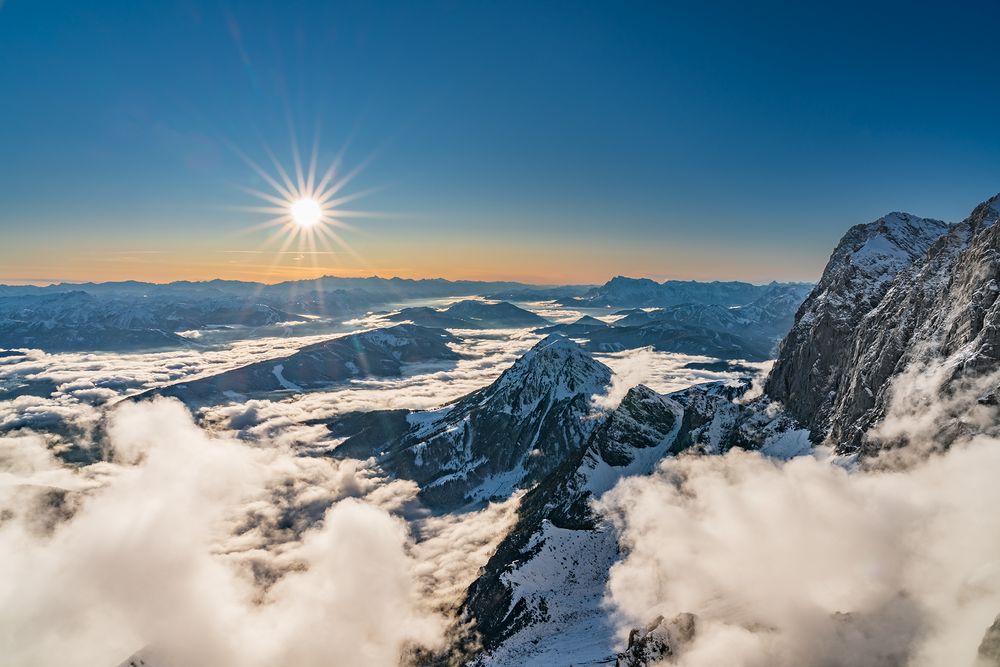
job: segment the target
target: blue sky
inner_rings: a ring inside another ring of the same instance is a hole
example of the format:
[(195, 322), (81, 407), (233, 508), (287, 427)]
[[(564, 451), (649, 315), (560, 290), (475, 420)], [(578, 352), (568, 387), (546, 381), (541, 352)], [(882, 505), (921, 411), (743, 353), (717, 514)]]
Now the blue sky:
[[(995, 35), (1000, 23), (998, 3), (780, 3), (752, 6), (747, 3), (426, 2), (165, 2), (8, 0), (0, 6), (0, 246), (0, 281), (238, 277), (272, 280), (315, 273), (504, 278), (551, 282), (599, 282), (615, 274), (687, 278), (814, 279), (843, 231), (894, 209), (956, 221), (1000, 188), (1000, 93)], [(292, 133), (307, 150), (318, 130), (321, 162), (343, 149), (347, 167), (366, 165), (348, 190), (378, 189), (352, 206), (377, 214), (340, 233), (348, 247), (302, 258), (250, 229), (264, 218), (232, 207), (256, 203), (240, 188), (265, 186), (236, 150), (265, 165), (267, 146), (290, 164)]]

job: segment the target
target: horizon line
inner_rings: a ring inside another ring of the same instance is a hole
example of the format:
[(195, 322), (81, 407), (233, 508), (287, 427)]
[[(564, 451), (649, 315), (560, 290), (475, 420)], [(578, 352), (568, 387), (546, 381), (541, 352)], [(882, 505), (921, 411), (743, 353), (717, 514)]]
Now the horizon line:
[(632, 280), (648, 280), (659, 285), (674, 282), (714, 284), (712, 283), (739, 283), (761, 286), (772, 284), (785, 285), (814, 285), (817, 281), (799, 280), (779, 280), (775, 279), (761, 281), (733, 279), (719, 279), (705, 280), (678, 278), (668, 278), (660, 281), (648, 276), (630, 276), (622, 274), (615, 275), (600, 283), (582, 282), (578, 283), (568, 282), (546, 283), (504, 279), (489, 280), (469, 278), (446, 278), (439, 276), (426, 276), (418, 278), (409, 278), (398, 276), (385, 277), (375, 274), (364, 276), (344, 276), (332, 274), (324, 274), (313, 278), (288, 279), (271, 282), (260, 280), (247, 280), (220, 278), (198, 279), (181, 279), (169, 281), (158, 281), (133, 279), (98, 281), (92, 280), (40, 279), (12, 279), (16, 282), (0, 282), (0, 287), (36, 287), (40, 288), (64, 286), (108, 285), (134, 283), (141, 285), (166, 286), (182, 284), (206, 284), (216, 282), (274, 286), (284, 284), (313, 282), (327, 279), (364, 281), (373, 280), (418, 282), (425, 281), (442, 281), (450, 283), (463, 283), (492, 284), (503, 283), (527, 287), (550, 289), (564, 287), (598, 287), (620, 278)]

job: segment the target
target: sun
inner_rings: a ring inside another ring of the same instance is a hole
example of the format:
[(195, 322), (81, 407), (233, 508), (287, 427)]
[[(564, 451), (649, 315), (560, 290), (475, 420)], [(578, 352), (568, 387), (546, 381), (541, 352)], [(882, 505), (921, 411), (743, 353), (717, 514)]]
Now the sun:
[[(325, 171), (318, 171), (319, 139), (315, 140), (307, 163), (303, 164), (297, 142), (293, 136), (291, 149), (293, 160), (292, 169), (286, 169), (265, 143), (264, 150), (274, 169), (272, 174), (236, 146), (230, 146), (234, 151), (270, 189), (263, 190), (237, 185), (239, 189), (261, 201), (262, 205), (230, 207), (245, 212), (268, 215), (269, 219), (246, 229), (246, 233), (272, 229), (263, 246), (277, 245), (272, 267), (280, 265), (285, 253), (294, 253), (298, 259), (309, 257), (316, 275), (331, 268), (329, 262), (345, 254), (360, 264), (366, 263), (342, 236), (343, 232), (356, 230), (347, 220), (351, 218), (383, 218), (384, 213), (354, 209), (345, 205), (365, 197), (379, 188), (346, 191), (349, 185), (368, 163), (371, 158), (346, 171), (342, 170), (343, 148), (333, 159)], [(325, 267), (320, 266), (320, 257), (329, 257)]]
[(303, 228), (310, 228), (317, 224), (323, 218), (323, 210), (321, 204), (315, 199), (311, 197), (304, 197), (294, 200), (289, 207), (289, 215), (296, 226)]

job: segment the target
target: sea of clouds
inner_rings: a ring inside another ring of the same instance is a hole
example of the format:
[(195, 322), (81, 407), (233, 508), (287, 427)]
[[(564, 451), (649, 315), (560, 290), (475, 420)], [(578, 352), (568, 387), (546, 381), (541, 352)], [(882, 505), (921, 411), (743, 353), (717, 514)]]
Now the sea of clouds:
[(440, 648), (460, 597), (512, 521), (517, 498), (474, 512), (441, 517), (429, 516), (416, 501), (417, 488), (411, 482), (387, 479), (367, 462), (300, 455), (293, 448), (272, 443), (267, 446), (205, 432), (181, 403), (170, 398), (120, 405), (107, 416), (106, 459), (83, 467), (69, 466), (55, 457), (45, 438), (30, 433), (0, 437), (0, 566), (6, 574), (0, 584), (0, 650), (11, 665), (116, 665), (138, 650), (155, 665), (398, 664), (413, 648)]
[[(301, 422), (359, 409), (434, 407), (487, 384), (538, 338), (525, 331), (481, 333), (466, 339), (458, 367), (439, 369), (413, 365), (402, 379), (345, 384), (330, 391), (279, 400), (237, 402), (193, 414), (177, 400), (121, 401), (124, 396), (152, 387), (286, 354), (320, 337), (240, 342), (227, 348), (127, 355), (45, 354), (34, 350), (0, 359), (0, 382), (45, 382), (55, 388), (48, 397), (25, 395), (0, 403), (0, 569), (0, 652), (12, 665), (116, 665), (137, 651), (155, 665), (396, 664), (414, 648), (440, 648), (460, 597), (512, 520), (517, 499), (460, 515), (432, 517), (418, 504), (413, 483), (385, 478), (372, 463), (311, 455), (310, 446), (326, 437), (326, 427), (302, 427)], [(96, 462), (78, 466), (60, 458), (71, 444), (97, 449)]]
[[(142, 354), (47, 354), (33, 349), (0, 359), (0, 382), (6, 389), (35, 382), (44, 390), (0, 402), (0, 595), (0, 651), (12, 665), (116, 665), (137, 652), (153, 665), (397, 664), (415, 649), (440, 649), (454, 628), (456, 609), (466, 589), (515, 518), (518, 496), (473, 512), (433, 517), (420, 506), (413, 483), (386, 478), (372, 461), (339, 460), (323, 455), (337, 446), (323, 422), (346, 412), (387, 408), (432, 409), (487, 385), (541, 337), (527, 330), (459, 332), (461, 360), (447, 364), (411, 364), (401, 378), (362, 379), (315, 392), (229, 402), (192, 411), (174, 399), (131, 402), (125, 397), (152, 388), (284, 355), (329, 336), (245, 340), (222, 346)], [(699, 358), (637, 350), (600, 357), (617, 372), (609, 395), (595, 397), (595, 403), (612, 407), (632, 384), (643, 382), (664, 391), (734, 375), (684, 368)], [(82, 461), (66, 454), (74, 447), (90, 452)]]

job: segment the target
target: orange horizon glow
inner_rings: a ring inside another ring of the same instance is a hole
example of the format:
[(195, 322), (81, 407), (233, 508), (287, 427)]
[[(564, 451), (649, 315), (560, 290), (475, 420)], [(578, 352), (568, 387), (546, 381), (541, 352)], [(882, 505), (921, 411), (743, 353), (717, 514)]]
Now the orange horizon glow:
[(432, 255), (425, 252), (412, 252), (407, 244), (401, 248), (384, 246), (370, 259), (334, 253), (317, 252), (240, 250), (156, 251), (119, 251), (108, 254), (50, 250), (43, 263), (0, 254), (0, 284), (42, 284), (133, 280), (154, 283), (182, 281), (235, 280), (271, 284), (292, 280), (305, 280), (328, 276), (355, 278), (375, 276), (413, 279), (440, 278), (451, 280), (508, 281), (539, 285), (600, 284), (617, 275), (665, 280), (739, 280), (755, 283), (778, 281), (816, 281), (822, 264), (789, 266), (786, 259), (782, 274), (762, 274), (759, 262), (703, 262), (697, 257), (666, 257), (654, 251), (629, 259), (586, 248), (565, 249), (558, 257), (547, 256), (544, 250), (529, 252), (487, 243), (454, 245)]

